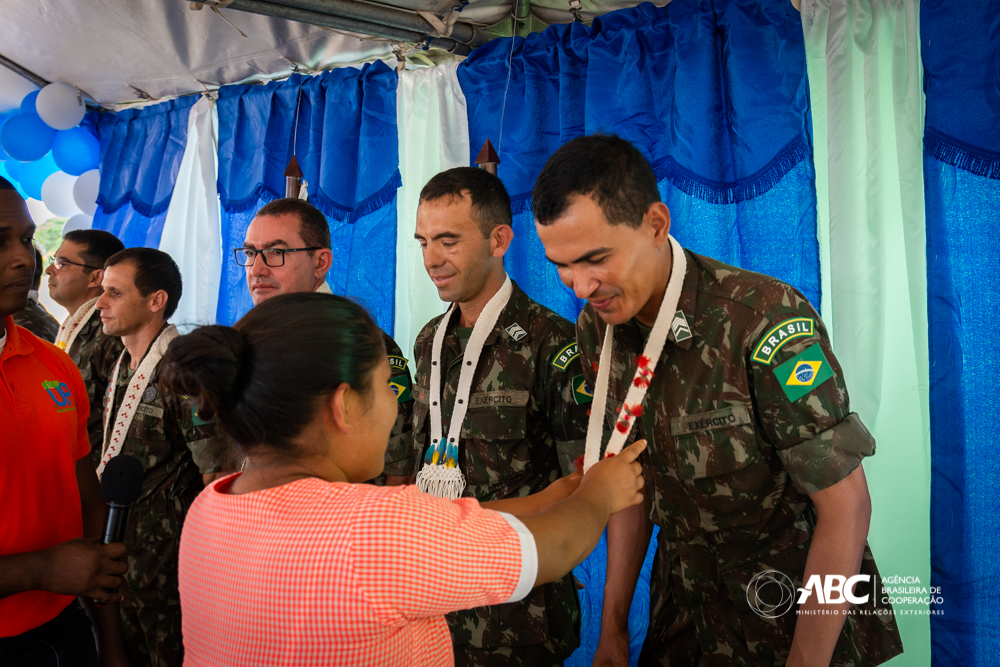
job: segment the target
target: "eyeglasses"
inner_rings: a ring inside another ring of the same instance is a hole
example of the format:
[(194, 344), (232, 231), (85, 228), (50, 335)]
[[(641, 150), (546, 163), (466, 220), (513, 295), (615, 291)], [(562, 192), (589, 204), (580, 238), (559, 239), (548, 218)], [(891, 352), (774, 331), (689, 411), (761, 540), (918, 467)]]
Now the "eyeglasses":
[(70, 265), (97, 270), (101, 269), (103, 267), (96, 267), (71, 261), (61, 257), (55, 256), (49, 259), (49, 264), (55, 266), (56, 269), (60, 270), (64, 269), (66, 265)]
[(262, 256), (265, 265), (269, 267), (279, 267), (284, 265), (286, 253), (305, 251), (312, 251), (322, 249), (319, 247), (308, 247), (304, 248), (270, 248), (259, 250), (248, 248), (239, 248), (233, 250), (237, 264), (244, 267), (253, 265), (257, 256)]

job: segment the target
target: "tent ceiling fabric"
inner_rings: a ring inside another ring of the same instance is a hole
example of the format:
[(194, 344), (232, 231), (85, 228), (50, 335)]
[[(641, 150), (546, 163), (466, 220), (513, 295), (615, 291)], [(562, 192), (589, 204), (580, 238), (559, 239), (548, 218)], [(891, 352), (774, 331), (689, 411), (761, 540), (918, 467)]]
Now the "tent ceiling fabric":
[[(309, 25), (222, 8), (221, 15), (209, 9), (193, 11), (186, 0), (39, 0), (35, 2), (0, 1), (0, 54), (46, 79), (73, 84), (99, 103), (108, 106), (139, 101), (138, 89), (156, 100), (201, 91), (203, 83), (211, 87), (279, 77), (292, 72), (292, 62), (315, 70), (393, 56), (390, 42), (339, 33)], [(506, 0), (472, 0), (462, 11), (460, 20), (488, 26), (509, 17), (514, 5)], [(36, 86), (0, 66), (0, 113), (15, 107)], [(569, 0), (532, 0), (531, 12), (546, 23), (570, 22)], [(382, 3), (410, 10), (433, 11), (443, 16), (456, 4), (455, 0), (394, 0)], [(583, 0), (584, 18), (637, 4), (634, 0)]]

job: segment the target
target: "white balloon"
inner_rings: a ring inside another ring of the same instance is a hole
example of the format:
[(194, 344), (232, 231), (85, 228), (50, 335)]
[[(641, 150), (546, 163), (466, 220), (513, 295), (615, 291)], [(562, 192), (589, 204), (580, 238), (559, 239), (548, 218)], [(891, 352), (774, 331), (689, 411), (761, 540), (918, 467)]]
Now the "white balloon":
[(98, 169), (94, 169), (83, 173), (78, 177), (74, 186), (73, 193), (74, 199), (77, 206), (83, 213), (93, 216), (96, 212), (100, 181), (100, 174)]
[(59, 170), (47, 177), (41, 188), (42, 200), (46, 207), (54, 214), (59, 217), (69, 218), (82, 212), (75, 202), (74, 197), (74, 188), (77, 178)]
[(93, 217), (82, 213), (80, 213), (68, 219), (63, 228), (62, 233), (64, 237), (67, 232), (82, 229), (90, 229), (93, 222)]
[(59, 130), (67, 130), (79, 124), (86, 114), (86, 107), (78, 90), (70, 85), (62, 83), (51, 83), (42, 88), (36, 100), (36, 110), (41, 119), (52, 128)]

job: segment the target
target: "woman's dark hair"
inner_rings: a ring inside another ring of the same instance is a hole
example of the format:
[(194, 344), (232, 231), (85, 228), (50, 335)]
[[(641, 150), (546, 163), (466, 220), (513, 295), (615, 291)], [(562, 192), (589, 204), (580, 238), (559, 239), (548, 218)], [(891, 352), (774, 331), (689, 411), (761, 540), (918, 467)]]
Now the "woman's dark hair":
[(207, 420), (216, 414), (223, 429), (245, 449), (263, 445), (282, 450), (292, 450), (294, 441), (315, 416), (320, 400), (345, 383), (363, 395), (370, 391), (373, 371), (386, 354), (381, 331), (364, 308), (340, 296), (314, 293), (295, 293), (272, 297), (254, 308), (232, 327), (215, 325), (202, 327), (171, 342), (165, 356), (162, 374), (165, 383), (178, 393), (196, 397), (200, 402), (199, 417)]

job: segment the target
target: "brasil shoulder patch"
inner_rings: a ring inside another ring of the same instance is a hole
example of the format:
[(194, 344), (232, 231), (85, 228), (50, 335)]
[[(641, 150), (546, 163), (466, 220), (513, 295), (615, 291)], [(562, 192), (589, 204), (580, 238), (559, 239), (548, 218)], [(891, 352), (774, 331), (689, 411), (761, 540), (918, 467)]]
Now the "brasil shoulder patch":
[(752, 359), (761, 363), (770, 364), (775, 354), (788, 342), (797, 338), (807, 336), (813, 336), (815, 331), (815, 321), (811, 318), (800, 317), (786, 320), (777, 325), (764, 334), (754, 351)]
[(570, 363), (579, 356), (579, 350), (577, 342), (575, 341), (567, 345), (556, 354), (551, 363), (552, 367), (564, 372)]
[(774, 373), (786, 395), (790, 401), (795, 401), (804, 396), (821, 384), (835, 375), (820, 345), (816, 343), (791, 359), (774, 368)]
[(403, 375), (390, 378), (389, 385), (396, 395), (398, 403), (402, 403), (412, 399), (410, 378), (408, 374)]
[(573, 378), (572, 383), (574, 398), (577, 405), (581, 405), (591, 403), (593, 399), (593, 392), (585, 380), (584, 375), (580, 374)]
[(404, 372), (408, 364), (408, 360), (400, 356), (394, 355), (388, 355), (388, 360), (394, 374)]

